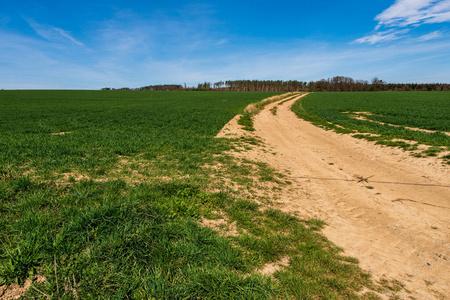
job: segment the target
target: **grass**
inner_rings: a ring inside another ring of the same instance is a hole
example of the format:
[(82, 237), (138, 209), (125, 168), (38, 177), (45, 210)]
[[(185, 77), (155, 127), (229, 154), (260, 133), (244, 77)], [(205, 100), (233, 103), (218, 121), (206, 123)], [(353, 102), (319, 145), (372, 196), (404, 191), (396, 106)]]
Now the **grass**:
[[(56, 297), (56, 278), (53, 274), (52, 257), (56, 257), (59, 280), (75, 277), (78, 284), (78, 294), (91, 298), (101, 298), (105, 295), (123, 298), (138, 298), (142, 295), (160, 298), (176, 298), (184, 296), (209, 298), (222, 297), (264, 297), (262, 291), (270, 294), (272, 289), (269, 279), (260, 277), (243, 278), (250, 269), (240, 250), (233, 247), (231, 243), (208, 228), (200, 226), (196, 221), (203, 214), (219, 205), (224, 199), (224, 195), (200, 193), (194, 186), (172, 183), (157, 186), (146, 184), (128, 186), (119, 181), (100, 183), (84, 181), (70, 188), (53, 189), (55, 203), (47, 203), (37, 216), (27, 212), (19, 222), (14, 222), (7, 228), (16, 233), (11, 239), (16, 255), (15, 269), (22, 270), (30, 267), (30, 261), (37, 265), (50, 283), (42, 286), (41, 290)], [(36, 195), (48, 192), (48, 185), (42, 185), (28, 191)], [(39, 211), (43, 197), (35, 197), (35, 201), (30, 200), (28, 205)], [(11, 276), (23, 278), (24, 273), (16, 273)], [(76, 210), (72, 202), (77, 203)]]
[[(239, 125), (243, 126), (243, 129), (249, 131), (254, 131), (253, 116), (260, 112), (265, 106), (271, 103), (282, 100), (281, 104), (282, 103), (291, 99), (296, 96), (300, 95), (302, 93), (283, 93), (285, 94), (275, 96), (268, 98), (263, 101), (255, 103), (246, 108), (246, 109), (242, 114), (238, 122)], [(276, 115), (277, 108), (275, 107), (271, 109), (272, 115)]]
[(244, 112), (240, 118), (239, 117), (238, 124), (244, 127), (243, 128), (243, 129), (249, 131), (253, 131), (255, 130), (253, 126), (254, 125), (253, 122), (252, 114), (248, 112)]
[(274, 115), (278, 114), (277, 113), (277, 111), (278, 107), (276, 106), (272, 108), (271, 107), (270, 112)]
[[(135, 299), (149, 298), (164, 299), (265, 299), (284, 298), (303, 299), (334, 298), (339, 299), (358, 298), (363, 287), (374, 289), (370, 276), (359, 268), (355, 259), (342, 256), (342, 250), (332, 244), (319, 232), (325, 224), (317, 219), (303, 220), (271, 208), (266, 203), (271, 201), (263, 194), (259, 199), (251, 195), (268, 187), (278, 187), (288, 183), (266, 164), (250, 161), (237, 161), (226, 153), (243, 145), (255, 146), (261, 144), (259, 140), (248, 137), (231, 141), (213, 138), (224, 124), (250, 104), (274, 93), (165, 92), (23, 91), (0, 91), (0, 199), (0, 285), (20, 284), (38, 274), (47, 280), (33, 283), (25, 297), (75, 298), (88, 299), (108, 298)], [(203, 225), (205, 220), (222, 220), (229, 226), (234, 223), (237, 233), (229, 234)], [(290, 263), (270, 276), (260, 274), (258, 269), (287, 257)], [(225, 181), (230, 181), (246, 190), (248, 194), (234, 193)]]
[(351, 134), (355, 137), (374, 141), (378, 144), (402, 148), (409, 151), (417, 150), (418, 144), (427, 145), (430, 149), (422, 153), (427, 156), (437, 156), (440, 151), (450, 150), (450, 136), (445, 133), (450, 132), (450, 122), (447, 116), (450, 114), (449, 92), (387, 92), (373, 93), (353, 92), (351, 93), (313, 93), (299, 100), (293, 107), (298, 116), (326, 129), (330, 129), (340, 133)]

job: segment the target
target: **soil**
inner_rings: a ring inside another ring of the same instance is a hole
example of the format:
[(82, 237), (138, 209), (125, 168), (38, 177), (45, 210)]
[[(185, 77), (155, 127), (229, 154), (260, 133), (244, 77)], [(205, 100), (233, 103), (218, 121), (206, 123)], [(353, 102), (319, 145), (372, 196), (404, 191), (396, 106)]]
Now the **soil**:
[(43, 277), (38, 275), (32, 280), (28, 278), (27, 278), (22, 287), (18, 284), (12, 284), (8, 287), (4, 286), (0, 286), (0, 300), (6, 300), (19, 299), (24, 296), (27, 290), (32, 286), (33, 282), (37, 282), (39, 283), (46, 282), (46, 279)]
[[(343, 248), (345, 254), (359, 259), (360, 267), (372, 274), (374, 280), (397, 280), (406, 287), (398, 294), (401, 298), (430, 299), (446, 299), (450, 293), (450, 229), (450, 168), (437, 158), (415, 158), (400, 149), (376, 145), (372, 142), (322, 129), (298, 118), (289, 108), (300, 96), (288, 101), (280, 101), (267, 105), (254, 119), (255, 132), (250, 133), (243, 131), (237, 123), (238, 117), (231, 120), (218, 136), (223, 137), (235, 137), (241, 135), (252, 135), (263, 140), (265, 145), (237, 155), (268, 163), (271, 167), (287, 174), (292, 184), (283, 190), (276, 206), (282, 210), (303, 217), (312, 217), (324, 220), (328, 224), (323, 232), (332, 242)], [(277, 106), (276, 115), (269, 111)]]

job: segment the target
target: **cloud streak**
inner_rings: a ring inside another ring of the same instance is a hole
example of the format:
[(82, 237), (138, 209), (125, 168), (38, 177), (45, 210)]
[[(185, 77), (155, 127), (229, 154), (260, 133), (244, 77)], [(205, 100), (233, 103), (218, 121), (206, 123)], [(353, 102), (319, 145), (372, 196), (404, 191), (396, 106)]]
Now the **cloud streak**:
[(86, 47), (83, 43), (74, 38), (69, 32), (59, 28), (47, 25), (40, 24), (31, 19), (26, 19), (27, 22), (34, 31), (40, 36), (48, 41), (53, 42), (64, 42), (69, 41), (81, 47)]
[(377, 26), (379, 28), (383, 26), (388, 27), (406, 27), (412, 25), (420, 25), (426, 23), (441, 23), (450, 21), (450, 0), (397, 0), (394, 4), (374, 18), (379, 22)]
[(428, 34), (423, 35), (419, 37), (416, 39), (418, 42), (422, 42), (431, 40), (440, 38), (444, 36), (443, 32), (439, 30), (432, 32)]
[(389, 30), (382, 32), (377, 32), (374, 34), (355, 40), (354, 43), (363, 44), (367, 43), (372, 45), (380, 42), (384, 42), (396, 40), (402, 37), (402, 36), (410, 31), (410, 29), (404, 29), (402, 30)]
[[(374, 33), (358, 39), (353, 43), (365, 44), (363, 43), (373, 44), (396, 40), (402, 38), (409, 37), (405, 34), (425, 24), (432, 24), (450, 22), (450, 0), (396, 0), (394, 4), (376, 16), (375, 19), (378, 23), (375, 28)], [(417, 41), (425, 41), (439, 38), (444, 36), (436, 31), (414, 39)]]

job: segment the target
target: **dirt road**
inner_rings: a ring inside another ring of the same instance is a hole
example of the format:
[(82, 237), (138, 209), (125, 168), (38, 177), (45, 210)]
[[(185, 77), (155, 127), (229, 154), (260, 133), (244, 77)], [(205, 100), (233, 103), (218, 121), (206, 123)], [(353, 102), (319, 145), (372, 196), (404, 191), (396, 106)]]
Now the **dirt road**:
[[(383, 278), (399, 280), (411, 292), (401, 291), (401, 298), (432, 299), (446, 299), (450, 292), (450, 175), (449, 168), (434, 158), (414, 158), (399, 149), (385, 147), (366, 141), (324, 130), (298, 118), (289, 108), (298, 98), (287, 102), (270, 104), (255, 117), (255, 134), (264, 141), (266, 149), (254, 149), (246, 154), (250, 158), (266, 162), (276, 169), (287, 172), (293, 186), (285, 190), (278, 204), (281, 209), (307, 217), (315, 217), (328, 222), (324, 234), (337, 245), (343, 248), (346, 254), (358, 258), (362, 268), (370, 272), (376, 280)], [(230, 122), (225, 133), (232, 134), (240, 130), (236, 122)], [(269, 110), (277, 106), (276, 114)]]

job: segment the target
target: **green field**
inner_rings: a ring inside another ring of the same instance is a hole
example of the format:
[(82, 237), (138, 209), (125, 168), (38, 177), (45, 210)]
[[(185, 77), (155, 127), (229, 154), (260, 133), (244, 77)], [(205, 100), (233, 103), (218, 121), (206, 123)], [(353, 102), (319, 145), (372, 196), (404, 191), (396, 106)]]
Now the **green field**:
[[(169, 156), (168, 163), (177, 164), (176, 168), (191, 173), (195, 171), (202, 152), (208, 151), (215, 146), (214, 136), (226, 122), (252, 102), (259, 100), (275, 93), (200, 93), (178, 92), (169, 93), (77, 91), (55, 91), (51, 92), (39, 91), (1, 91), (0, 96), (0, 163), (4, 166), (26, 166), (33, 169), (42, 176), (50, 175), (54, 172), (69, 172), (74, 169), (93, 176), (106, 172), (114, 166), (118, 159), (118, 155), (132, 156), (139, 154), (150, 160), (160, 156)], [(51, 135), (59, 132), (69, 132), (63, 135)]]
[(340, 133), (352, 133), (355, 137), (373, 140), (380, 144), (402, 147), (407, 150), (416, 150), (419, 144), (429, 146), (429, 148), (421, 153), (414, 152), (414, 156), (436, 155), (443, 150), (450, 150), (450, 136), (445, 133), (450, 133), (450, 92), (350, 92), (348, 93), (313, 93), (297, 102), (293, 107), (293, 111), (301, 117), (327, 129), (332, 129)]
[[(259, 142), (251, 139), (231, 140), (213, 138), (224, 124), (251, 103), (276, 94), (256, 92), (130, 92), (86, 91), (0, 91), (0, 285), (20, 284), (36, 275), (46, 277), (44, 282), (34, 282), (25, 297), (76, 299), (269, 299), (277, 298), (310, 299), (359, 299), (361, 290), (397, 289), (372, 283), (369, 275), (360, 270), (355, 259), (340, 255), (342, 251), (319, 234), (324, 222), (317, 220), (302, 220), (253, 201), (251, 197), (232, 192), (223, 182), (230, 178), (247, 189), (259, 189), (259, 182), (268, 182), (275, 187), (289, 183), (263, 163), (234, 159), (225, 151), (242, 151)], [(289, 265), (270, 276), (265, 276), (256, 271), (265, 265), (288, 257)], [(202, 225), (201, 220), (221, 220), (229, 226), (214, 229)], [(230, 224), (234, 224), (236, 233), (227, 235)], [(362, 298), (376, 297), (369, 291)]]

